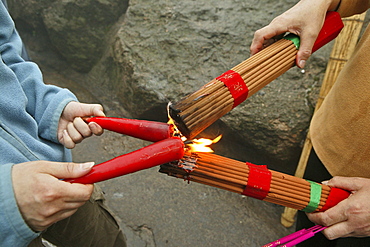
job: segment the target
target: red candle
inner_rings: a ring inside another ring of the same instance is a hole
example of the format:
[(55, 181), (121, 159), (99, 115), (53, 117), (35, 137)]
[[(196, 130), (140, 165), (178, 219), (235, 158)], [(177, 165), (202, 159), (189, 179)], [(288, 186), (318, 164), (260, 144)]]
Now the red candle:
[(122, 118), (104, 117), (94, 117), (83, 119), (88, 123), (92, 122), (96, 122), (98, 124), (104, 129), (110, 130), (119, 133), (127, 135), (138, 138), (144, 140), (155, 142), (171, 137), (174, 131), (173, 125), (161, 122), (150, 121), (133, 119)]
[(180, 159), (184, 156), (184, 145), (181, 139), (177, 137), (171, 137), (127, 154), (119, 156), (108, 161), (95, 165), (89, 173), (79, 178), (71, 179), (66, 179), (65, 181), (69, 182), (86, 184), (90, 184), (106, 180), (138, 171)]

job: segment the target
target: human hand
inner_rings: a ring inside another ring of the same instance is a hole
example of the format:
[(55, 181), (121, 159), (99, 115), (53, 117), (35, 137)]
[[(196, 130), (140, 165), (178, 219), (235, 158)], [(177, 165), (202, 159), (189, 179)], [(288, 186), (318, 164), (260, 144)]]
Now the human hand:
[(65, 108), (59, 121), (58, 130), (58, 139), (61, 144), (70, 149), (74, 148), (76, 144), (81, 142), (85, 138), (89, 137), (93, 134), (97, 135), (101, 135), (103, 133), (103, 129), (96, 123), (92, 122), (88, 124), (84, 122), (84, 120), (80, 117), (97, 116), (105, 116), (102, 105), (96, 104), (85, 104), (77, 102), (69, 102)]
[(273, 19), (270, 24), (256, 31), (250, 47), (250, 53), (253, 55), (283, 36), (287, 32), (289, 32), (300, 36), (300, 47), (297, 54), (296, 63), (298, 67), (303, 68), (307, 60), (310, 56), (312, 52), (312, 48), (323, 25), (326, 13), (328, 10), (335, 9), (339, 2), (339, 0), (326, 1), (324, 0), (302, 0), (295, 5), (295, 6)]
[(14, 165), (12, 169), (12, 178), (15, 197), (20, 211), (25, 221), (33, 231), (42, 231), (58, 221), (70, 216), (91, 197), (93, 189), (93, 185), (73, 184), (59, 180), (66, 178), (75, 178), (80, 177), (86, 174), (91, 170), (93, 163), (76, 164), (72, 163), (63, 163), (43, 161), (33, 161)]
[(324, 235), (330, 240), (342, 237), (365, 237), (370, 236), (370, 179), (353, 177), (335, 177), (324, 183), (330, 186), (339, 188), (353, 192), (348, 198), (342, 201), (335, 206), (323, 212), (313, 213), (307, 214), (309, 219), (313, 222), (317, 224), (329, 227), (323, 231)]

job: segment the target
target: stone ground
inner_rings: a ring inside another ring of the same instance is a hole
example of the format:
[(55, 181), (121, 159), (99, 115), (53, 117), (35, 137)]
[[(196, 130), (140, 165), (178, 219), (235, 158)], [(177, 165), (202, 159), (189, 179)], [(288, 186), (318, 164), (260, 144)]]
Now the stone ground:
[[(178, 247), (196, 246), (213, 247), (222, 246), (249, 247), (260, 246), (291, 233), (295, 228), (287, 229), (280, 224), (280, 216), (283, 211), (283, 207), (212, 187), (194, 183), (189, 184), (183, 180), (174, 178), (158, 172), (158, 166), (150, 169), (99, 183), (105, 192), (109, 205), (115, 214), (128, 239), (128, 247)], [(75, 162), (82, 162), (93, 161), (99, 163), (146, 146), (151, 143), (107, 131), (102, 136), (89, 138), (79, 145), (73, 150)], [(41, 66), (47, 83), (51, 81), (60, 86), (69, 88), (78, 96), (81, 102), (99, 102), (99, 100), (90, 95), (87, 90), (79, 86), (77, 82), (69, 80), (46, 67)], [(115, 114), (125, 111), (117, 105), (117, 109), (106, 109), (107, 116), (118, 116)]]

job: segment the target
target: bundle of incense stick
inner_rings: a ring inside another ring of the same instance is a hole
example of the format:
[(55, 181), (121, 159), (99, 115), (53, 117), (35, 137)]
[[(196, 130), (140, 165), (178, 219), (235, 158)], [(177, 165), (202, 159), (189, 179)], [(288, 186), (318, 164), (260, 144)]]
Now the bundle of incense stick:
[[(295, 65), (295, 59), (299, 45), (299, 38), (295, 35), (289, 34), (284, 38), (274, 43), (220, 76), (212, 80), (197, 91), (176, 103), (170, 105), (169, 110), (169, 114), (183, 135), (191, 139), (242, 102)], [(313, 51), (318, 49), (336, 37), (343, 26), (340, 16), (335, 12), (329, 12), (326, 18), (324, 25), (314, 46)]]
[(159, 172), (190, 181), (196, 182), (234, 192), (276, 204), (308, 212), (323, 211), (335, 205), (340, 201), (348, 197), (349, 192), (289, 175), (275, 171), (268, 170), (266, 166), (256, 165), (235, 160), (221, 156), (209, 153), (186, 153), (181, 160), (161, 165)]

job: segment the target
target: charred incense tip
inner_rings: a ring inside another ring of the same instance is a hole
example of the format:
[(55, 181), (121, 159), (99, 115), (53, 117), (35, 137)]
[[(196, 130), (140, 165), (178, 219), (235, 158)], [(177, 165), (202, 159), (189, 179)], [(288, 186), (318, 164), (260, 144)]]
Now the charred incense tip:
[(199, 166), (197, 166), (197, 161), (199, 157), (196, 153), (189, 153), (184, 155), (184, 157), (180, 160), (175, 161), (160, 165), (160, 169), (159, 172), (167, 174), (171, 176), (177, 177), (180, 173), (184, 176), (190, 175), (188, 173), (192, 171)]
[(188, 128), (183, 120), (179, 114), (181, 111), (173, 107), (175, 106), (171, 104), (171, 105), (168, 106), (169, 114), (172, 119), (173, 119), (174, 123), (178, 129), (179, 129), (182, 134), (183, 135), (188, 138), (190, 137), (191, 132)]

